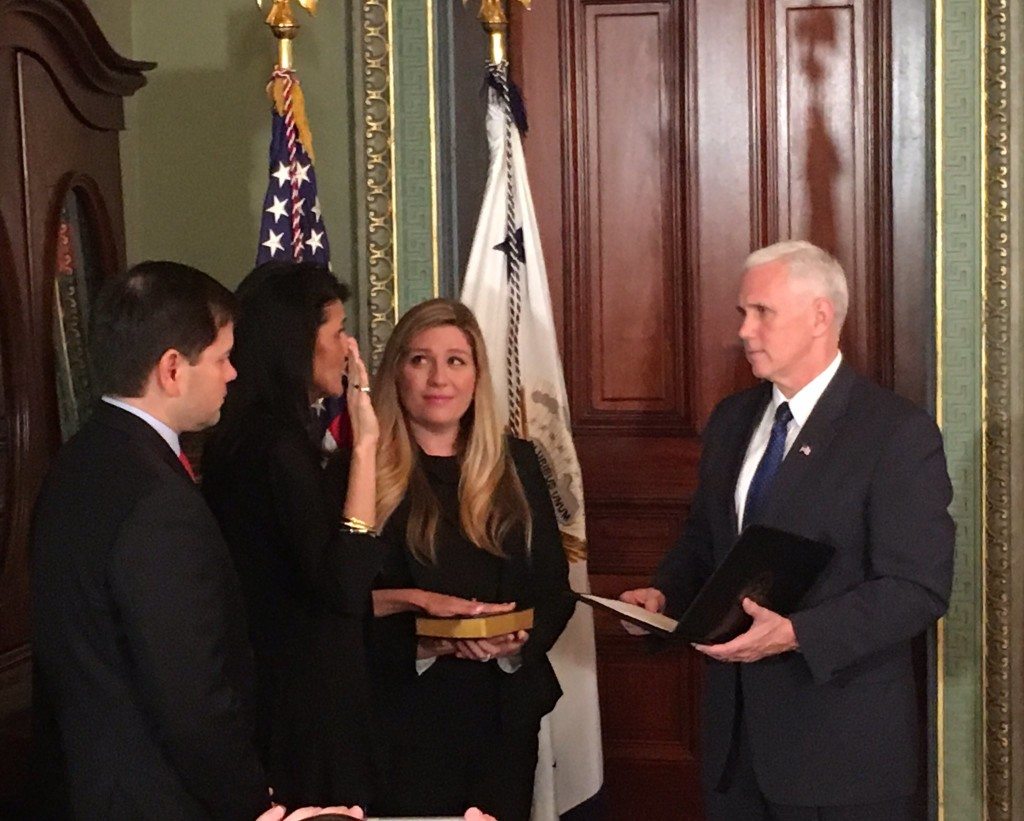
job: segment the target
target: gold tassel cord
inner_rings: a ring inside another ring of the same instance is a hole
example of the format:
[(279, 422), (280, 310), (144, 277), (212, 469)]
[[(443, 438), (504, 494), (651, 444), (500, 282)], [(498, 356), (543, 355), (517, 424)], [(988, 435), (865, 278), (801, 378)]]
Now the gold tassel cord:
[[(306, 111), (304, 96), (297, 77), (293, 75), (292, 98), (292, 112), (300, 141), (311, 161), (315, 162), (315, 154), (313, 146), (313, 141)], [(274, 105), (276, 111), (281, 117), (285, 116), (284, 88), (285, 84), (284, 79), (276, 78), (271, 80), (267, 87), (268, 96)]]

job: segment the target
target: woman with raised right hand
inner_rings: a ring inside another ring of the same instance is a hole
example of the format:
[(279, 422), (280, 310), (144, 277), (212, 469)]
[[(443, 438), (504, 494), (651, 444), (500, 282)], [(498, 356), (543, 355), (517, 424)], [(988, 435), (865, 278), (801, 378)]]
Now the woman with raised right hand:
[[(375, 477), (378, 424), (371, 400), (367, 373), (354, 340), (345, 332), (345, 289), (328, 270), (311, 263), (270, 263), (254, 270), (237, 288), (241, 312), (231, 359), (239, 375), (229, 391), (222, 420), (208, 441), (203, 458), (203, 492), (220, 523), (242, 582), (257, 670), (257, 741), (276, 800), (288, 806), (368, 806), (380, 777), (377, 735), (372, 722), (365, 639), (368, 619), (372, 618), (371, 587), (382, 566), (383, 545), (375, 535)], [(322, 400), (344, 393), (353, 436), (344, 448), (325, 447)]]

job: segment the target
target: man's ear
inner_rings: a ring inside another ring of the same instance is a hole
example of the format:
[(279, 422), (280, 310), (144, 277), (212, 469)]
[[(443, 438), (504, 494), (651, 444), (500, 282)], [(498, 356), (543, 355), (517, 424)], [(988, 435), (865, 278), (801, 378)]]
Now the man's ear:
[(156, 385), (165, 396), (176, 397), (181, 396), (182, 388), (181, 376), (184, 366), (188, 364), (187, 358), (174, 348), (165, 351), (160, 358), (154, 372)]
[(832, 328), (835, 316), (835, 310), (831, 300), (825, 297), (816, 297), (813, 305), (814, 313), (814, 336), (822, 336), (830, 332)]

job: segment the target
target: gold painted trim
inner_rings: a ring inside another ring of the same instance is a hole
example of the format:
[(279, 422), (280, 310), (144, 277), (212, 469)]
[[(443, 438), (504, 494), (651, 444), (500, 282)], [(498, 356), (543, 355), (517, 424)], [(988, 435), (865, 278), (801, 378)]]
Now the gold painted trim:
[(438, 168), (437, 122), (436, 57), (436, 34), (433, 0), (426, 0), (428, 71), (428, 103), (430, 138), (431, 229), (432, 267), (432, 294), (436, 299), (440, 294), (439, 227), (438, 196), (439, 183)]
[(1009, 602), (1012, 594), (1010, 548), (1011, 421), (1010, 408), (1009, 326), (1010, 294), (1009, 269), (1010, 242), (1009, 182), (1008, 0), (987, 0), (982, 5), (983, 60), (982, 109), (984, 118), (982, 149), (982, 265), (983, 320), (982, 325), (982, 480), (983, 520), (982, 559), (984, 738), (984, 799), (988, 821), (1009, 821), (1014, 814), (1011, 793), (1011, 647)]
[(365, 184), (364, 199), (368, 280), (369, 345), (368, 359), (372, 371), (376, 368), (396, 319), (395, 256), (395, 206), (394, 191), (395, 169), (393, 132), (392, 63), (391, 16), (388, 0), (364, 0), (361, 10), (361, 66), (363, 85), (362, 116)]
[(987, 340), (988, 336), (987, 237), (988, 193), (987, 128), (988, 98), (986, 86), (988, 80), (987, 25), (987, 1), (983, 0), (979, 5), (980, 17), (980, 36), (979, 51), (983, 67), (979, 74), (979, 89), (981, 120), (981, 133), (978, 141), (980, 178), (980, 207), (979, 256), (982, 274), (980, 278), (981, 311), (980, 322), (980, 403), (981, 413), (980, 426), (981, 442), (978, 508), (981, 512), (979, 527), (979, 546), (981, 575), (980, 616), (983, 627), (980, 666), (982, 725), (984, 729), (982, 748), (985, 762), (982, 771), (982, 794), (987, 805), (990, 779), (987, 730), (989, 721), (988, 682), (989, 648), (987, 638), (988, 593), (987, 517), (987, 477), (986, 464), (987, 442)]
[(391, 5), (399, 0), (387, 0), (388, 62), (388, 84), (391, 103), (390, 112), (390, 132), (389, 136), (392, 219), (393, 230), (392, 237), (392, 322), (396, 325), (399, 317), (399, 266), (400, 229), (398, 214), (397, 173), (398, 166), (396, 130), (396, 113), (398, 101), (395, 91), (394, 46), (394, 15)]

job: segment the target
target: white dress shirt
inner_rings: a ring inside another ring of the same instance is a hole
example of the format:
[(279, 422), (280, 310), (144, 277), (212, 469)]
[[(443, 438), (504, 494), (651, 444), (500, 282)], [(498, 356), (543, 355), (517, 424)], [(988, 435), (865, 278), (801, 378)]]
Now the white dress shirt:
[(839, 351), (828, 367), (806, 385), (788, 401), (777, 386), (773, 385), (772, 398), (751, 438), (738, 479), (735, 491), (735, 504), (738, 522), (742, 524), (747, 493), (758, 465), (767, 447), (777, 407), (787, 401), (793, 417), (788, 426), (784, 454), (784, 458), (824, 392), (837, 372), (842, 361), (842, 355)]
[(164, 439), (174, 452), (176, 456), (180, 456), (181, 450), (179, 435), (168, 426), (148, 413), (124, 401), (108, 395), (101, 396), (102, 401), (126, 411), (140, 418), (154, 429)]

